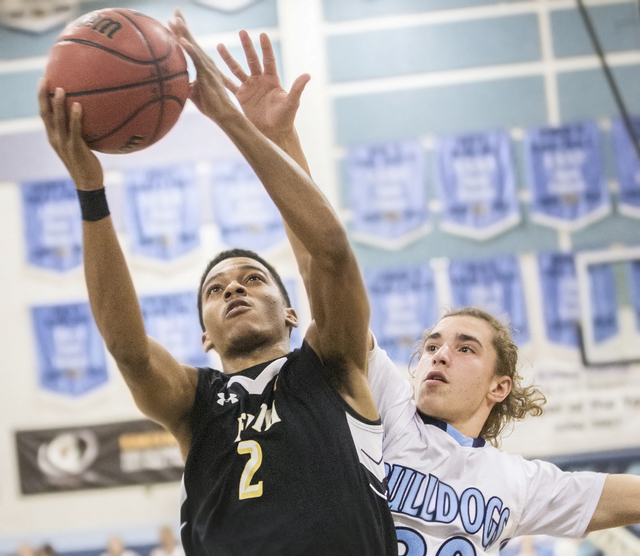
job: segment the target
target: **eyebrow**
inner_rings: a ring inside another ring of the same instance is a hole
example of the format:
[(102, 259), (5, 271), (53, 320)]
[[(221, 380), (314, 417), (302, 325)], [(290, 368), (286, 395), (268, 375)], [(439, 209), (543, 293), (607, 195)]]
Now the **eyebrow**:
[[(209, 278), (203, 285), (201, 290), (201, 294), (205, 290), (206, 286), (212, 282), (217, 280), (221, 276), (225, 274), (225, 272), (219, 272)], [(237, 268), (240, 270), (252, 270), (257, 271), (266, 276), (265, 271), (259, 267), (252, 265), (243, 265)]]
[[(481, 347), (483, 347), (480, 341), (475, 337), (464, 333), (460, 333), (456, 335), (458, 341), (475, 343)], [(435, 332), (430, 334), (426, 337), (425, 342), (432, 339), (441, 339), (442, 335), (438, 332)]]

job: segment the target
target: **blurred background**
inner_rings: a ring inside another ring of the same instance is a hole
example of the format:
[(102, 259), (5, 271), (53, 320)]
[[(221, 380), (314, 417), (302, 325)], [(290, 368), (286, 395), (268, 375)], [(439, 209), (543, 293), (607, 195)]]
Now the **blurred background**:
[[(243, 62), (237, 31), (246, 28), (255, 41), (262, 31), (271, 36), (285, 88), (304, 71), (311, 74), (296, 123), (314, 177), (345, 222), (365, 276), (372, 303), (372, 330), (406, 376), (416, 341), (447, 307), (478, 305), (511, 322), (519, 348), (521, 374), (540, 385), (549, 399), (545, 415), (520, 422), (501, 444), (506, 451), (551, 460), (564, 468), (640, 474), (640, 158), (634, 140), (640, 138), (640, 8), (636, 0), (589, 0), (583, 13), (575, 0), (137, 0), (120, 0), (117, 6), (138, 10), (165, 23), (178, 5), (202, 46), (223, 66), (214, 49), (221, 41)], [(72, 184), (47, 142), (37, 113), (36, 88), (54, 41), (66, 23), (87, 12), (113, 6), (109, 1), (4, 0), (0, 5), (0, 363), (0, 553), (5, 554), (148, 554), (155, 547), (177, 556), (181, 461), (174, 440), (137, 411), (91, 320), (83, 277), (79, 213)], [(216, 365), (216, 358), (202, 353), (195, 301), (199, 276), (207, 262), (221, 249), (237, 245), (257, 250), (281, 271), (303, 324), (292, 340), (299, 345), (309, 318), (303, 290), (277, 213), (236, 150), (219, 130), (189, 103), (175, 128), (155, 146), (129, 155), (101, 155), (111, 210), (136, 284), (148, 330), (185, 364)], [(502, 552), (511, 555), (640, 554), (638, 533), (631, 528), (590, 535), (585, 542), (532, 537), (511, 542)]]

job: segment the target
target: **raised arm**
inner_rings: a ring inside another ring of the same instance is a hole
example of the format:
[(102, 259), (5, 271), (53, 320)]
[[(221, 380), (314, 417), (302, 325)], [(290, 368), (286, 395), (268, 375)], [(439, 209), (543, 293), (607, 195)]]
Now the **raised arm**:
[(640, 476), (618, 474), (607, 476), (600, 499), (586, 532), (590, 532), (608, 528), (625, 526), (640, 523)]
[(195, 42), (191, 36), (181, 15), (178, 11), (170, 26), (196, 65), (197, 78), (192, 86), (191, 97), (200, 110), (223, 129), (250, 163), (282, 215), (283, 219), (310, 256), (309, 270), (312, 278), (307, 286), (315, 320), (307, 332), (306, 340), (331, 368), (342, 370), (331, 377), (346, 401), (363, 416), (375, 419), (378, 414), (365, 378), (367, 351), (369, 308), (363, 281), (344, 229), (328, 201), (301, 167), (234, 107), (224, 87), (229, 85), (229, 81)]
[[(186, 424), (194, 399), (197, 373), (193, 368), (180, 366), (164, 348), (146, 335), (137, 296), (110, 217), (103, 213), (92, 216), (98, 220), (89, 221), (83, 213), (83, 249), (85, 276), (92, 313), (108, 350), (114, 358), (140, 409), (147, 415), (167, 427), (177, 438), (185, 455), (189, 440)], [(66, 114), (64, 90), (58, 88), (50, 105), (44, 79), (39, 86), (39, 107), (50, 143), (68, 170), (80, 195), (100, 197), (104, 192), (102, 168), (98, 159), (82, 140), (81, 129), (82, 112), (80, 104), (74, 102), (70, 115)], [(87, 200), (85, 206), (95, 206), (96, 200)]]

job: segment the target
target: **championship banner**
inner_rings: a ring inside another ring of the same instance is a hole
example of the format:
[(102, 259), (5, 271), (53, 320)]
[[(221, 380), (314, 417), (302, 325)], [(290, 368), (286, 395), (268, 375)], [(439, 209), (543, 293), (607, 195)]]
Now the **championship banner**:
[(63, 180), (45, 181), (23, 183), (21, 187), (28, 262), (35, 266), (56, 271), (65, 271), (80, 265), (82, 260), (82, 222), (77, 194), (73, 182), (68, 179)]
[(612, 264), (605, 263), (603, 264), (594, 264), (588, 266), (588, 276), (590, 289), (589, 296), (591, 307), (592, 321), (594, 341), (600, 343), (617, 335), (619, 331), (619, 327), (617, 305), (617, 300), (614, 268)]
[(212, 195), (215, 218), (224, 243), (231, 247), (246, 248), (260, 252), (284, 241), (286, 237), (281, 215), (262, 184), (249, 164), (241, 158), (217, 161), (212, 166)]
[(562, 253), (540, 253), (538, 257), (543, 304), (547, 338), (552, 342), (572, 347), (579, 347), (579, 341), (577, 327), (580, 320), (580, 305), (574, 255)]
[(160, 483), (180, 480), (183, 472), (183, 462), (178, 444), (172, 435), (161, 426), (149, 420), (138, 420), (103, 425), (22, 431), (17, 432), (16, 436), (21, 492), (26, 495), (45, 493)]
[(197, 310), (197, 297), (195, 293), (180, 293), (146, 296), (140, 297), (140, 304), (147, 333), (161, 344), (180, 363), (196, 367), (209, 365), (209, 359), (203, 348), (201, 340), (202, 333)]
[(518, 259), (512, 256), (484, 260), (464, 261), (451, 261), (449, 265), (449, 275), (454, 304), (456, 308), (470, 306), (477, 307), (500, 319), (506, 314), (509, 318), (509, 323), (513, 330), (513, 340), (519, 347), (529, 341), (529, 333), (523, 289)]
[(571, 231), (582, 228), (606, 216), (611, 210), (609, 197), (604, 178), (599, 129), (594, 121), (571, 124), (556, 128), (541, 128), (528, 131), (525, 138), (525, 150), (531, 195), (531, 217), (534, 222)]
[[(620, 118), (612, 121), (612, 134), (619, 188), (618, 199), (618, 211), (627, 216), (640, 218), (640, 159), (624, 124)], [(632, 126), (637, 138), (640, 138), (640, 117), (634, 117), (632, 121)]]
[(629, 261), (628, 266), (627, 265), (628, 270), (630, 289), (631, 302), (635, 318), (636, 330), (640, 330), (640, 260)]
[(400, 249), (427, 233), (430, 229), (425, 186), (424, 153), (420, 143), (416, 141), (407, 141), (363, 147), (355, 147), (350, 149), (347, 156), (347, 167), (350, 184), (350, 200), (353, 217), (352, 226), (352, 237), (361, 242), (388, 249)]
[(385, 350), (393, 361), (408, 364), (417, 347), (424, 330), (436, 324), (438, 313), (438, 306), (432, 270), (427, 266), (371, 270), (367, 270), (364, 274), (371, 305), (371, 328), (381, 348)]
[(516, 190), (511, 156), (509, 136), (506, 131), (495, 131), (439, 139), (436, 144), (436, 176), (443, 208), (441, 227), (446, 232), (479, 240), (483, 240), (497, 235), (518, 224), (521, 219)]
[(79, 396), (92, 390), (107, 382), (108, 378), (103, 343), (93, 319), (88, 302), (87, 303), (33, 307), (31, 311), (36, 339), (40, 386), (46, 390), (71, 396)]
[(160, 260), (169, 261), (186, 254), (198, 247), (200, 243), (199, 233), (200, 223), (200, 202), (195, 169), (190, 164), (168, 167), (126, 172), (124, 180), (127, 203), (127, 229), (129, 233), (132, 253)]

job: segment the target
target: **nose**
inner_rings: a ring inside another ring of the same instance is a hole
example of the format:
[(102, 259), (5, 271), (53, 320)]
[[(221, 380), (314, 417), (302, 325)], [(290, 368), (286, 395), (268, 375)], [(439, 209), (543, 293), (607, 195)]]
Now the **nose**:
[(224, 297), (225, 300), (229, 299), (234, 293), (240, 295), (246, 294), (246, 290), (241, 284), (234, 280), (225, 288)]
[(433, 355), (432, 362), (432, 366), (444, 365), (445, 366), (449, 365), (450, 361), (450, 350), (447, 344), (443, 344), (443, 345), (439, 347), (435, 354)]

